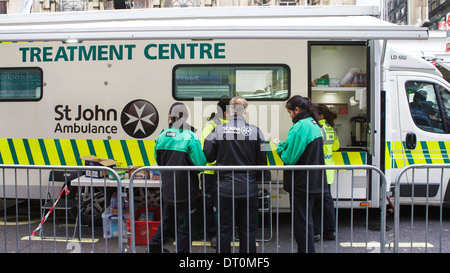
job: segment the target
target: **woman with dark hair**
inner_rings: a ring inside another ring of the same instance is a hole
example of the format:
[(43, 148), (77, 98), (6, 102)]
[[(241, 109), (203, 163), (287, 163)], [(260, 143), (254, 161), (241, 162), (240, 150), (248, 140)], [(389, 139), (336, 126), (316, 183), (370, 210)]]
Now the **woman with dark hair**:
[[(287, 100), (286, 108), (294, 124), (290, 128), (285, 142), (274, 140), (277, 145), (277, 152), (285, 165), (324, 165), (323, 140), (316, 110), (309, 99), (296, 95)], [(291, 204), (291, 210), (294, 215), (294, 235), (296, 239), (299, 253), (306, 252), (315, 253), (314, 238), (314, 229), (312, 213), (314, 204), (316, 199), (322, 197), (322, 191), (327, 191), (327, 187), (324, 186), (326, 179), (322, 170), (297, 170), (284, 172), (284, 189), (290, 194)]]
[[(314, 208), (314, 217), (315, 239), (316, 242), (320, 241), (322, 236), (326, 240), (334, 240), (336, 236), (335, 233), (335, 220), (334, 203), (331, 195), (330, 186), (334, 182), (335, 170), (326, 170), (328, 194), (324, 195), (322, 200), (317, 200), (317, 204)], [(323, 140), (324, 144), (323, 148), (324, 150), (324, 155), (325, 165), (334, 165), (334, 161), (332, 156), (333, 152), (339, 149), (339, 140), (334, 129), (334, 121), (338, 116), (333, 112), (324, 104), (316, 104), (319, 119), (319, 123), (322, 127)], [(323, 224), (321, 223), (323, 218)]]
[[(162, 245), (172, 233), (171, 232), (175, 228), (177, 235), (177, 243), (176, 241), (177, 252), (190, 252), (190, 241), (189, 232), (190, 220), (189, 213), (193, 211), (196, 199), (199, 192), (199, 183), (198, 174), (194, 171), (161, 171), (162, 189), (161, 188), (162, 216), (163, 218), (149, 244), (149, 252), (154, 253), (162, 252)], [(159, 166), (204, 166), (206, 163), (206, 158), (202, 150), (200, 141), (195, 133), (195, 129), (186, 122), (188, 115), (188, 111), (185, 105), (181, 103), (174, 103), (169, 110), (169, 128), (162, 131), (155, 142), (155, 157), (156, 161)]]

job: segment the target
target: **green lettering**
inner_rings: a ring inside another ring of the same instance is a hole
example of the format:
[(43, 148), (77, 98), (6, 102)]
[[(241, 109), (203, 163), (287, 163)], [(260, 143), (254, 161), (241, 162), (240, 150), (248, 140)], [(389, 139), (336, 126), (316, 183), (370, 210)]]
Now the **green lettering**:
[(43, 61), (46, 62), (51, 62), (52, 60), (51, 55), (52, 57), (52, 47), (43, 47)]
[(128, 58), (126, 59), (131, 60), (132, 60), (132, 51), (134, 47), (135, 49), (136, 45), (125, 45), (125, 48), (128, 49)]
[(185, 59), (185, 45), (183, 44), (180, 45), (181, 49), (179, 48), (178, 48), (177, 44), (171, 44), (171, 59), (175, 59), (175, 53), (176, 53), (179, 59)]
[(225, 43), (215, 43), (214, 46), (214, 58), (217, 59), (224, 59), (225, 57), (225, 55), (218, 55), (221, 53), (225, 53), (225, 48), (219, 48), (221, 47), (225, 47)]
[(70, 61), (74, 61), (75, 51), (77, 48), (77, 46), (68, 46), (67, 49), (68, 49), (70, 54), (69, 53), (70, 58), (69, 56)]
[(89, 48), (89, 52), (86, 52), (86, 50), (85, 46), (80, 46), (79, 49), (79, 59), (77, 60), (82, 61), (84, 57), (84, 60), (90, 60), (90, 59), (92, 55), (92, 60), (96, 60), (96, 46), (90, 46)]
[(37, 61), (37, 62), (41, 62), (40, 53), (41, 53), (41, 49), (39, 48), (31, 48), (30, 57), (30, 62), (34, 62), (35, 57)]
[(160, 44), (159, 47), (159, 59), (169, 59), (169, 56), (168, 55), (164, 55), (165, 53), (169, 53), (169, 49), (164, 49), (169, 47), (169, 44)]
[(155, 44), (150, 44), (146, 46), (144, 50), (144, 54), (147, 59), (154, 60), (158, 58), (155, 56), (150, 55), (150, 52), (149, 52), (151, 48), (157, 48), (157, 45)]
[(203, 59), (204, 59), (204, 57), (205, 53), (208, 57), (208, 59), (212, 59), (211, 48), (212, 50), (212, 45), (210, 44), (200, 44), (200, 58)]
[(197, 45), (199, 44), (186, 44), (186, 46), (190, 48), (190, 59), (195, 59), (195, 47), (199, 46)]
[(114, 45), (111, 45), (110, 48), (110, 60), (112, 60), (114, 59), (114, 55), (117, 59), (118, 60), (122, 60), (123, 58), (123, 47), (121, 44), (118, 51)]
[(54, 60), (55, 62), (59, 61), (60, 58), (64, 59), (64, 61), (68, 61), (68, 58), (64, 47), (59, 47)]
[(106, 56), (104, 56), (108, 54), (107, 47), (109, 46), (105, 45), (99, 45), (98, 48), (98, 58), (96, 59), (101, 60), (108, 60), (108, 57)]
[(29, 49), (31, 48), (19, 48), (19, 51), (22, 51), (22, 62), (26, 62), (27, 58), (26, 59), (27, 55), (27, 51), (31, 50)]

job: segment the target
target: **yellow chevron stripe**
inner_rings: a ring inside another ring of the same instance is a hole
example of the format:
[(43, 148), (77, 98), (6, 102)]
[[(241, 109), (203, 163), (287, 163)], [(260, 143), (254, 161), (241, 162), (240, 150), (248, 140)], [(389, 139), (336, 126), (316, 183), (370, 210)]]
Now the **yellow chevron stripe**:
[(144, 166), (144, 162), (142, 158), (141, 153), (138, 144), (139, 143), (135, 140), (126, 140), (127, 145), (132, 162), (134, 166)]
[(389, 147), (389, 145), (387, 141), (385, 144), (385, 169), (390, 169), (392, 168), (391, 157)]
[(412, 159), (414, 160), (415, 164), (425, 164), (427, 163), (425, 159), (425, 157), (423, 153), (423, 148), (420, 142), (417, 142), (417, 144), (416, 149), (410, 151), (411, 153)]
[(147, 152), (147, 155), (149, 159), (150, 164), (152, 165), (156, 164), (156, 159), (155, 161), (154, 153), (155, 141), (144, 141), (144, 146)]
[[(391, 151), (386, 150), (386, 162), (396, 163), (396, 165), (391, 166), (386, 163), (386, 169), (388, 166), (391, 167), (402, 168), (411, 164), (425, 164), (429, 163), (434, 164), (440, 164), (448, 162), (450, 147), (450, 142), (446, 141), (445, 142), (435, 141), (417, 142), (416, 148), (413, 150), (404, 150), (403, 145), (401, 141), (391, 142)], [(445, 150), (442, 150), (440, 145), (445, 145)], [(421, 144), (425, 143), (426, 146)]]
[(61, 165), (61, 163), (57, 150), (55, 143), (53, 139), (44, 139), (44, 142), (47, 153), (49, 158), (50, 164), (51, 165)]
[(352, 165), (363, 165), (364, 163), (362, 158), (361, 157), (361, 153), (359, 152), (348, 152), (347, 154), (349, 158), (351, 166)]
[(270, 148), (272, 152), (275, 163), (278, 167), (278, 165), (282, 165), (284, 164), (279, 156), (276, 151), (276, 147), (277, 148), (275, 144), (271, 141), (268, 143), (270, 144)]
[(91, 154), (89, 150), (88, 143), (87, 145), (87, 140), (82, 139), (79, 139), (75, 140), (75, 141), (78, 148), (78, 151), (80, 155), (80, 157), (89, 155)]
[(396, 166), (397, 168), (401, 168), (405, 167), (406, 164), (405, 159), (403, 155), (403, 147), (401, 142), (392, 142), (391, 145), (392, 149), (391, 154), (393, 161), (395, 161)]
[(37, 139), (29, 139), (28, 141), (35, 165), (45, 165), (45, 162), (44, 157), (43, 157), (41, 148)]
[[(46, 156), (50, 165), (61, 165), (63, 161), (60, 157), (57, 146), (54, 139), (46, 139), (40, 140), (44, 143), (45, 149), (43, 152), (39, 139), (27, 139), (30, 150), (28, 152), (23, 139), (0, 139), (0, 149), (1, 159), (4, 164), (29, 164), (32, 162), (37, 165), (46, 165)], [(415, 150), (403, 151), (403, 146), (401, 141), (392, 142), (390, 146), (386, 143), (386, 169), (394, 168), (402, 168), (410, 164), (417, 164), (431, 162), (435, 164), (439, 164), (449, 162), (450, 152), (450, 142), (430, 141), (426, 142), (426, 148), (424, 142), (418, 142)], [(108, 143), (114, 160), (118, 162), (118, 166), (123, 167), (127, 167), (127, 156), (124, 152), (124, 148), (127, 148), (131, 163), (136, 166), (144, 166), (146, 161), (144, 161), (140, 145), (140, 141), (145, 148), (146, 156), (150, 165), (155, 164), (154, 151), (155, 141), (151, 140), (128, 140), (124, 141), (116, 140), (109, 140)], [(60, 152), (64, 155), (64, 162), (68, 165), (77, 165), (77, 159), (73, 149), (78, 150), (79, 156), (83, 156), (92, 154), (87, 140), (79, 139), (75, 140), (76, 147), (72, 147), (72, 142), (68, 139), (60, 139), (59, 144), (61, 148)], [(365, 161), (364, 154), (359, 152), (336, 152), (332, 154), (336, 165), (343, 165), (347, 164), (356, 165), (362, 165)], [(109, 158), (105, 144), (105, 140), (92, 140), (92, 144), (95, 151), (95, 155), (100, 158)], [(272, 164), (283, 165), (282, 161), (276, 152), (276, 148), (274, 144), (270, 143), (273, 157)], [(445, 146), (446, 150), (441, 152), (441, 146)], [(122, 143), (126, 143), (126, 147), (122, 147)], [(30, 154), (33, 160), (27, 158)], [(15, 146), (10, 148), (10, 143)]]
[(431, 160), (433, 164), (443, 164), (444, 162), (443, 156), (442, 155), (441, 150), (439, 146), (439, 142), (435, 141), (429, 141), (428, 143), (427, 141), (428, 151), (429, 155)]
[(103, 140), (92, 140), (92, 142), (96, 152), (96, 156), (99, 158), (108, 158), (108, 156)]
[(24, 144), (22, 139), (12, 139), (14, 146), (18, 160), (18, 163), (21, 164), (26, 165), (30, 164), (30, 163), (28, 159)]
[(335, 163), (335, 165), (345, 165), (342, 154), (341, 152), (333, 152), (332, 156)]
[(120, 140), (111, 140), (109, 141), (114, 158), (115, 161), (118, 162), (117, 166), (119, 167), (123, 167), (127, 166), (127, 164), (123, 150)]
[(447, 151), (450, 151), (450, 141), (445, 141), (444, 144)]
[(61, 139), (60, 142), (61, 148), (63, 152), (66, 164), (67, 165), (77, 165), (77, 163), (71, 142), (67, 139)]
[(9, 145), (7, 139), (0, 139), (0, 152), (2, 156), (3, 162), (5, 164), (14, 164), (14, 163)]

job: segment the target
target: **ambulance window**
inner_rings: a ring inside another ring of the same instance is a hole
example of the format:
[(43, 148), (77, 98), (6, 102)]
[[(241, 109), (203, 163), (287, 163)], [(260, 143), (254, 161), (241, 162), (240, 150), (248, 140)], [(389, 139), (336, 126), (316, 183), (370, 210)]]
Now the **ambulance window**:
[(433, 83), (410, 81), (406, 83), (406, 87), (410, 109), (412, 117), (416, 125), (423, 130), (431, 132), (440, 133), (444, 133), (444, 128), (442, 118), (439, 109), (439, 104), (436, 95), (434, 85)]
[(235, 96), (241, 96), (249, 100), (284, 100), (289, 97), (290, 83), (290, 70), (288, 66), (284, 65), (242, 65), (178, 65), (173, 70), (173, 97), (178, 100), (191, 100), (195, 98), (200, 98), (208, 100), (218, 100), (222, 98), (231, 98)]
[(42, 70), (38, 68), (9, 68), (5, 69), (0, 69), (0, 101), (37, 101), (41, 99), (42, 95)]
[(443, 107), (443, 111), (444, 113), (447, 126), (448, 129), (450, 129), (450, 91), (445, 88), (439, 85), (438, 87), (442, 102)]

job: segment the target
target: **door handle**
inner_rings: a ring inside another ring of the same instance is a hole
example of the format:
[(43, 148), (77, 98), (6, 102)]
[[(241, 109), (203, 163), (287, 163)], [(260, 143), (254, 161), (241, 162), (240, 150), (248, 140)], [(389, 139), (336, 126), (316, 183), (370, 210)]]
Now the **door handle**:
[(416, 148), (417, 138), (415, 133), (407, 133), (406, 138), (406, 148), (411, 150)]

